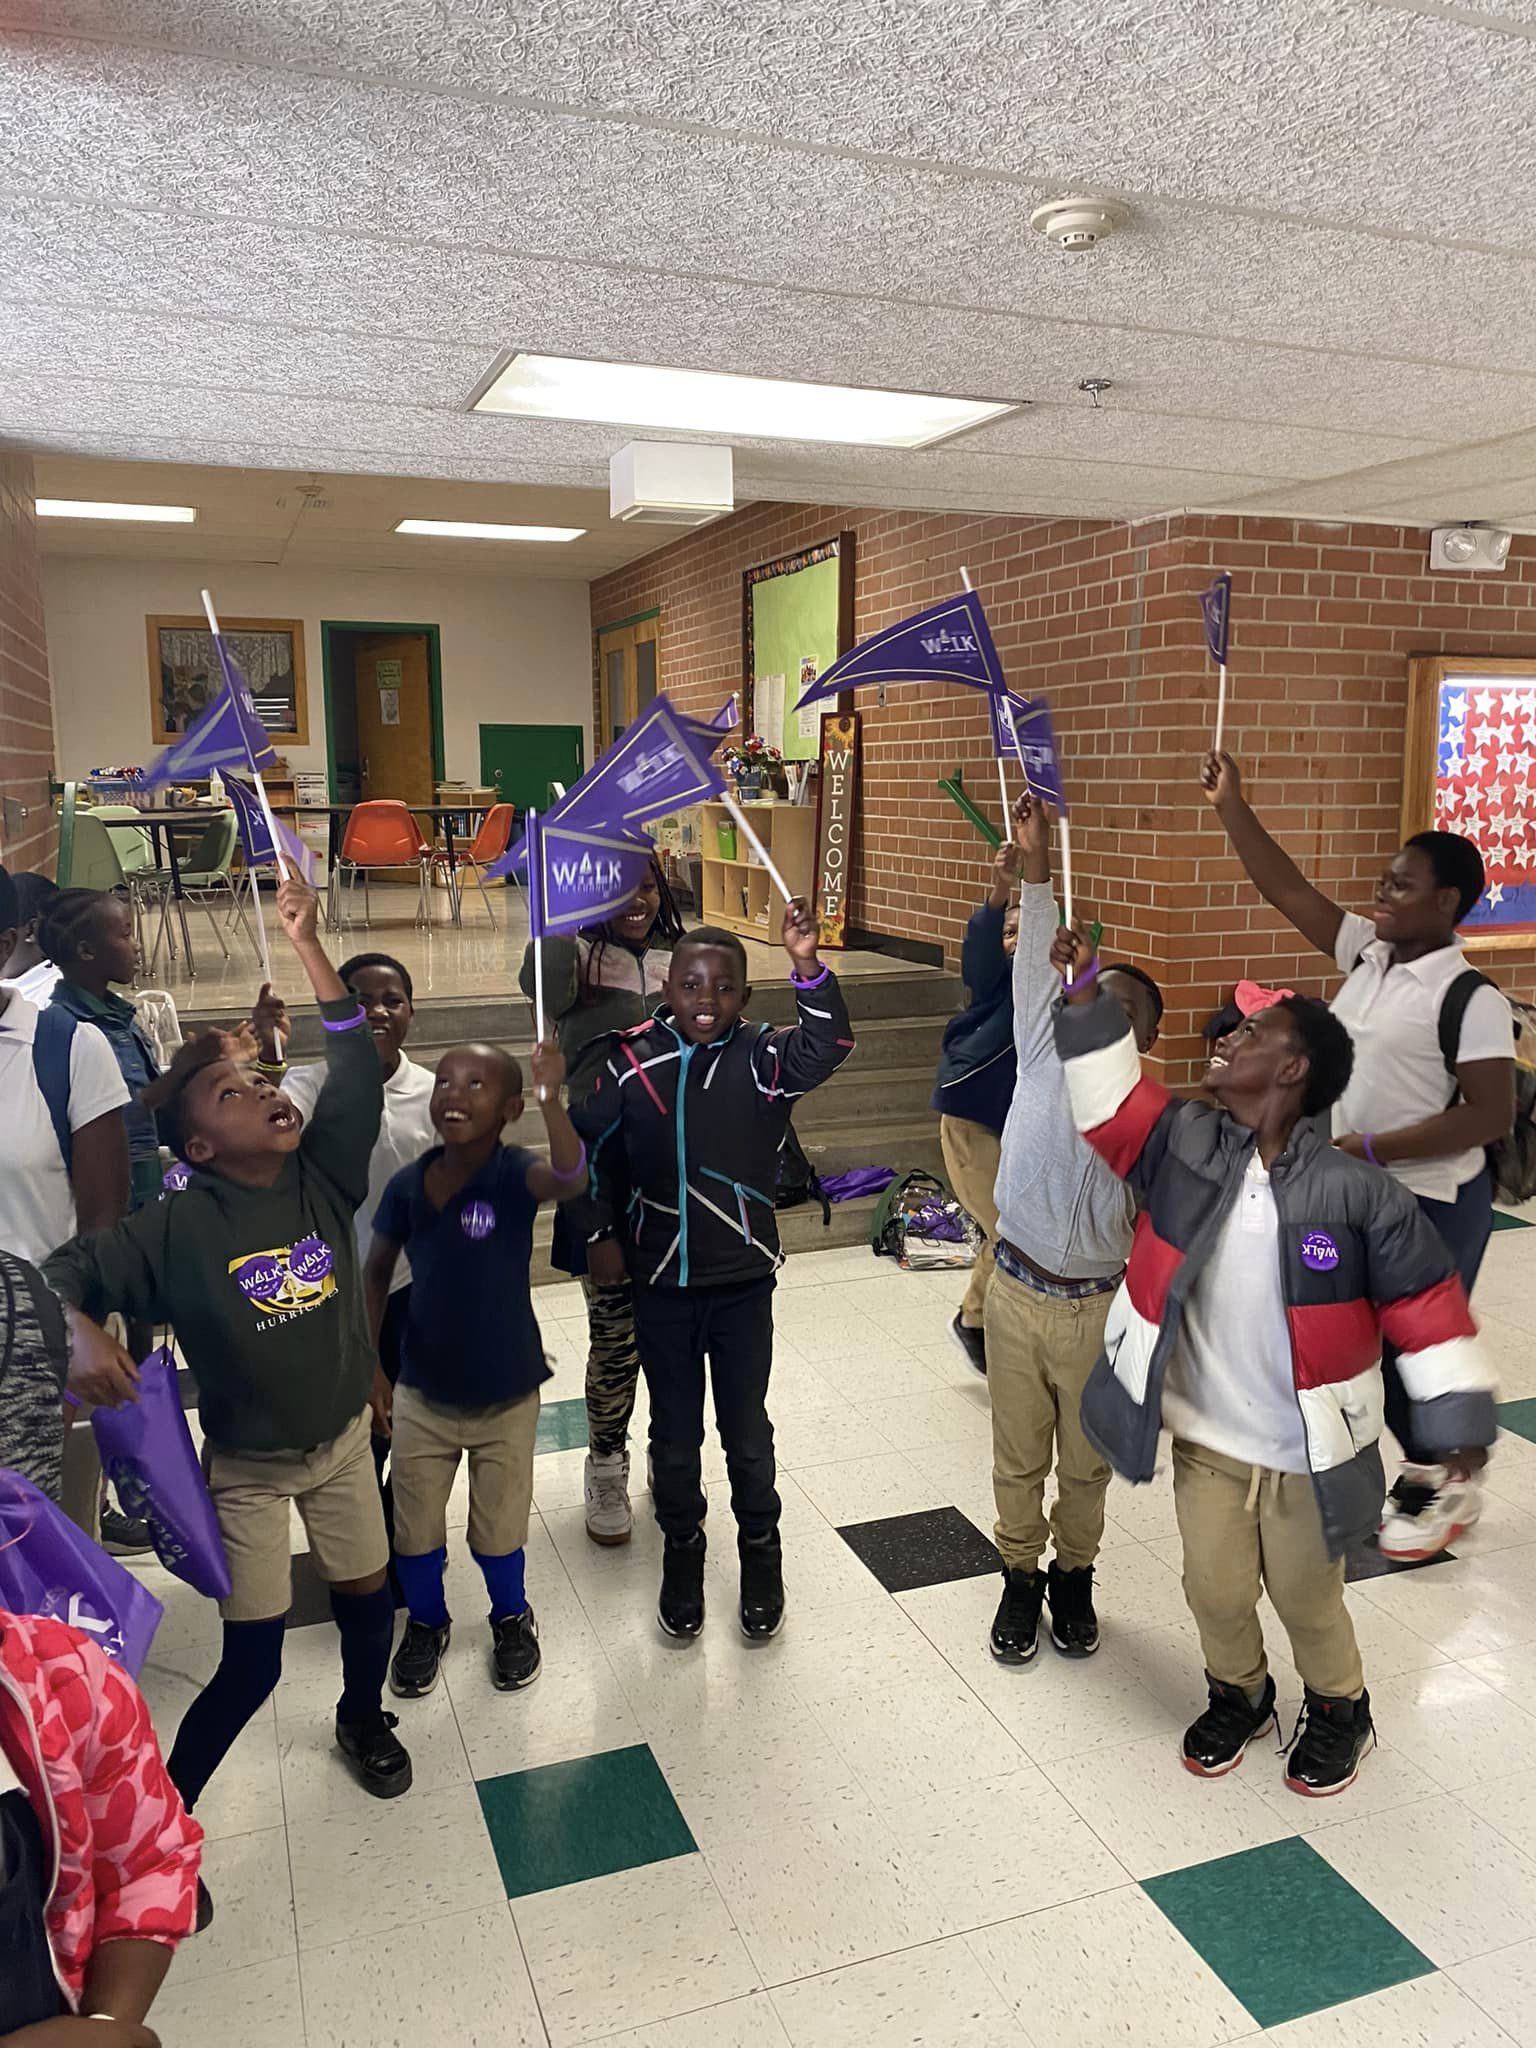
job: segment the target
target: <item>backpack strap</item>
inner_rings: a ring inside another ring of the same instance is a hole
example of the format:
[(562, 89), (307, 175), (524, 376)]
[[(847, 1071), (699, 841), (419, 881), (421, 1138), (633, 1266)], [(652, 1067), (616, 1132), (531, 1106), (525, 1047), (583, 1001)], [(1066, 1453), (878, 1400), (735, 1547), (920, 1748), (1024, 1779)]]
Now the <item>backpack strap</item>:
[(1462, 1025), (1470, 1002), (1480, 986), (1497, 987), (1485, 974), (1474, 968), (1467, 968), (1457, 975), (1447, 989), (1441, 1003), (1438, 1019), (1438, 1037), (1441, 1054), (1447, 1072), (1454, 1077), (1458, 1064)]
[(40, 1010), (33, 1043), (33, 1062), (35, 1078), (46, 1105), (66, 1172), (72, 1167), (72, 1134), (69, 1111), (72, 1043), (78, 1022), (74, 1014), (61, 1006), (49, 1003)]

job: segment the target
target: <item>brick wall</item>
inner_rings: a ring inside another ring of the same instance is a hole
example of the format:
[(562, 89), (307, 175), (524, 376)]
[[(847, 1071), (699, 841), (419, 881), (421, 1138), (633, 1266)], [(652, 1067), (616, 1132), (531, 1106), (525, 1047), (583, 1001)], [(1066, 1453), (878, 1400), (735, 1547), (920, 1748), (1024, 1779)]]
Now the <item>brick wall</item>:
[(33, 504), (32, 463), (28, 457), (0, 452), (0, 800), (0, 860), (13, 871), (51, 866), (56, 848), (56, 829), (48, 787), (54, 752), (52, 703), (46, 651)]
[[(1194, 782), (1209, 736), (1215, 686), (1201, 631), (1196, 595), (1220, 567), (1233, 572), (1233, 668), (1227, 743), (1246, 765), (1254, 805), (1319, 885), (1351, 906), (1366, 907), (1373, 878), (1398, 840), (1408, 656), (1436, 652), (1536, 656), (1536, 542), (1519, 538), (1502, 576), (1427, 576), (1421, 530), (1192, 516), (1133, 525), (1005, 520), (811, 506), (759, 505), (678, 541), (592, 586), (593, 626), (660, 606), (662, 683), (690, 710), (711, 709), (740, 681), (741, 570), (846, 529), (856, 534), (855, 634), (859, 638), (958, 588), (961, 565), (970, 568), (1015, 685), (1051, 696), (1072, 799), (1078, 910), (1105, 920), (1107, 946), (1142, 962), (1163, 981), (1170, 1005), (1163, 1051), (1167, 1077), (1182, 1084), (1194, 1075), (1200, 1024), (1241, 974), (1316, 990), (1332, 986), (1325, 968), (1252, 893)], [(942, 943), (951, 960), (988, 868), (983, 843), (934, 783), (957, 766), (991, 816), (997, 805), (984, 708), (968, 691), (894, 686), (883, 708), (863, 690), (865, 782), (851, 916), (869, 930)], [(1508, 987), (1536, 996), (1536, 947), (1478, 957)]]

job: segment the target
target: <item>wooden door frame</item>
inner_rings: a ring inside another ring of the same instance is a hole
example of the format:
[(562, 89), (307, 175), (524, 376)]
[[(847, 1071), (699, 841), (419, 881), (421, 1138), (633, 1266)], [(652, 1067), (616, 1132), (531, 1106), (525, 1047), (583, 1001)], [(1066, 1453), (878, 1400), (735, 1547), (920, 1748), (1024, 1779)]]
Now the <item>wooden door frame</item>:
[(657, 629), (652, 637), (656, 650), (657, 693), (663, 690), (660, 622), (661, 606), (653, 606), (641, 612), (605, 622), (595, 628), (593, 636), (593, 663), (596, 686), (595, 694), (594, 759), (612, 742), (602, 646), (603, 636), (655, 621)]
[(322, 620), (320, 626), (329, 801), (339, 802), (336, 766), (333, 707), (334, 665), (333, 634), (420, 634), (426, 637), (427, 649), (429, 701), (431, 718), (434, 783), (445, 777), (445, 762), (440, 641), (440, 628), (437, 624)]

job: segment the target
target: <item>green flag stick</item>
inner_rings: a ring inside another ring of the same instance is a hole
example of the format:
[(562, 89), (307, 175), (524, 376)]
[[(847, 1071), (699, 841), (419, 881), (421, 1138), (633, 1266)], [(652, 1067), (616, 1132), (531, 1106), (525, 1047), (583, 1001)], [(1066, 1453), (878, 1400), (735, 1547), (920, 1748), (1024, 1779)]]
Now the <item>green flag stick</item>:
[(949, 795), (991, 848), (996, 849), (1002, 842), (1002, 835), (976, 806), (963, 788), (963, 771), (958, 767), (951, 778), (939, 780), (937, 786)]

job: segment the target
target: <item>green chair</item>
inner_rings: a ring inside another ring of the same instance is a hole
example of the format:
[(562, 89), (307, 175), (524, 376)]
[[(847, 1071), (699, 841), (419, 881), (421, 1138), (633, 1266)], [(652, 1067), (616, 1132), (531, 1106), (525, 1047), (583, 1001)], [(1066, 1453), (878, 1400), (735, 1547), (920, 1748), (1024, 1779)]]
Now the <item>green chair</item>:
[(57, 865), (57, 878), (60, 888), (121, 889), (125, 884), (125, 875), (117, 849), (104, 823), (91, 809), (68, 804), (61, 816), (60, 850)]

